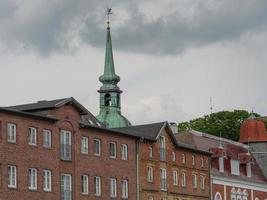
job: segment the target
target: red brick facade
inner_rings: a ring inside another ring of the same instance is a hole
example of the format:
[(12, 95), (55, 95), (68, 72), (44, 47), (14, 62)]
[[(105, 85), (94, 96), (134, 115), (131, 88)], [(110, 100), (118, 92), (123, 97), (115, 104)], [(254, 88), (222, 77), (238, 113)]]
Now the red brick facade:
[[(52, 114), (59, 119), (55, 121), (51, 121), (35, 117), (25, 116), (9, 113), (0, 113), (1, 128), (0, 129), (0, 199), (36, 199), (45, 199), (60, 199), (61, 193), (60, 179), (62, 174), (70, 174), (72, 181), (72, 199), (110, 199), (110, 178), (116, 178), (116, 183), (117, 199), (122, 199), (122, 180), (128, 180), (128, 199), (132, 200), (136, 200), (136, 138), (127, 136), (100, 128), (88, 127), (84, 128), (80, 127), (81, 116), (77, 110), (71, 105), (67, 105), (56, 109), (51, 110), (49, 114)], [(71, 161), (62, 161), (60, 153), (60, 130), (67, 130), (71, 132), (72, 143), (71, 152)], [(28, 185), (28, 172), (29, 168), (33, 168), (37, 169), (37, 190), (33, 191), (29, 190)], [(8, 165), (16, 166), (17, 183), (17, 187), (13, 189), (8, 187)], [(42, 172), (47, 169), (52, 171), (52, 192), (45, 192), (43, 189), (44, 181)], [(16, 143), (12, 144), (7, 142), (7, 123), (15, 123), (17, 128), (16, 135)], [(28, 127), (33, 127), (37, 128), (37, 146), (31, 146), (28, 143)], [(43, 145), (43, 129), (49, 129), (52, 133), (52, 148), (46, 148)], [(101, 176), (101, 196), (97, 198), (94, 194), (94, 176)], [(89, 181), (88, 194), (84, 195), (82, 193), (81, 175), (88, 175)], [(89, 142), (88, 154), (81, 154), (81, 136), (87, 137)], [(95, 156), (93, 152), (93, 140), (98, 138), (101, 142), (101, 152), (100, 156)], [(114, 159), (109, 157), (109, 142), (116, 142), (116, 158)], [(126, 144), (128, 148), (128, 160), (121, 160), (121, 144)]]

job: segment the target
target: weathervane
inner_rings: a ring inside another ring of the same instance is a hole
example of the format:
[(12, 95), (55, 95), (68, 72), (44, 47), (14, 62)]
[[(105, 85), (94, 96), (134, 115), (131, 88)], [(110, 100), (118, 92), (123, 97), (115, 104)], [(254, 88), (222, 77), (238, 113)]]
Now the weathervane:
[(107, 16), (107, 24), (109, 29), (110, 21), (110, 15), (114, 14), (112, 13), (112, 9), (111, 8), (107, 8), (107, 14), (106, 12)]

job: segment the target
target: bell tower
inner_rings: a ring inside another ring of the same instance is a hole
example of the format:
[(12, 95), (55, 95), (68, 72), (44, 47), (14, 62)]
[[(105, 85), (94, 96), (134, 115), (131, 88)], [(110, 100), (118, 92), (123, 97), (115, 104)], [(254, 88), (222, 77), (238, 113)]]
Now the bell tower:
[(103, 84), (98, 91), (100, 95), (100, 111), (98, 117), (97, 115), (98, 120), (105, 124), (108, 128), (114, 128), (130, 126), (131, 124), (121, 113), (121, 96), (120, 98), (122, 92), (118, 86), (118, 82), (120, 81), (120, 76), (116, 75), (115, 70), (113, 56), (112, 43), (111, 39), (110, 26), (109, 17), (112, 13), (110, 8), (106, 10), (108, 18), (107, 25), (106, 46), (105, 55), (104, 74), (99, 77), (99, 81)]

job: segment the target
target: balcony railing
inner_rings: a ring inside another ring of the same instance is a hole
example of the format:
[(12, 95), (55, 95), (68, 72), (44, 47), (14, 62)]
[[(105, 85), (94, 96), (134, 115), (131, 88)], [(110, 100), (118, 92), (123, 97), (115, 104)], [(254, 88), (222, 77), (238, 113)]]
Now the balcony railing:
[(160, 161), (166, 161), (166, 149), (164, 148), (159, 148), (160, 157)]

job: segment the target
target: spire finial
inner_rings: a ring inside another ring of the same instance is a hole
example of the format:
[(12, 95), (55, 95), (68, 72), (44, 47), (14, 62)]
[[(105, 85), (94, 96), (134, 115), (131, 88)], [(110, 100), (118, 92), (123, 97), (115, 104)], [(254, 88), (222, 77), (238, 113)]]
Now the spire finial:
[(107, 27), (109, 30), (110, 26), (110, 15), (114, 14), (112, 12), (112, 8), (107, 8), (107, 14), (106, 12), (107, 16)]

